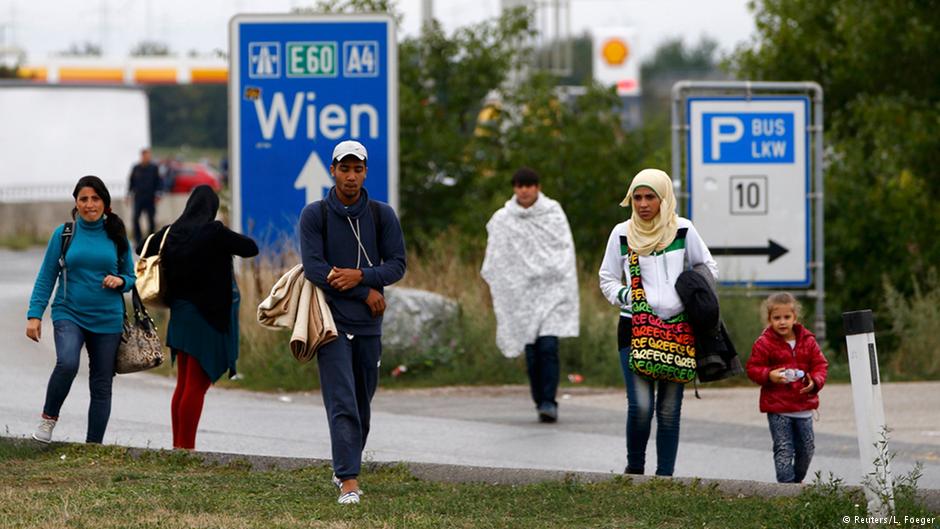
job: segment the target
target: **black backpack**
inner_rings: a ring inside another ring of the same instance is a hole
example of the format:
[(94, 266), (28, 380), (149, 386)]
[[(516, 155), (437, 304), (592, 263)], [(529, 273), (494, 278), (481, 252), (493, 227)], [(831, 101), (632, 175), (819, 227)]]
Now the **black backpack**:
[(58, 264), (61, 272), (64, 291), (62, 296), (67, 298), (67, 269), (65, 259), (66, 253), (70, 245), (74, 235), (74, 222), (67, 222), (64, 223), (61, 235), (61, 244), (60, 255), (58, 259)]

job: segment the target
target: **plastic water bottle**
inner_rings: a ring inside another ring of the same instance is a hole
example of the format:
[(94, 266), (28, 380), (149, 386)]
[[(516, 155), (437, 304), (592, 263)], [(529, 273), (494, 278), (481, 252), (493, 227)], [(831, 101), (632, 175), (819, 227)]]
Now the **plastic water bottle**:
[(788, 382), (792, 382), (800, 380), (804, 377), (805, 374), (803, 370), (793, 368), (789, 368), (784, 371), (783, 375), (787, 383)]

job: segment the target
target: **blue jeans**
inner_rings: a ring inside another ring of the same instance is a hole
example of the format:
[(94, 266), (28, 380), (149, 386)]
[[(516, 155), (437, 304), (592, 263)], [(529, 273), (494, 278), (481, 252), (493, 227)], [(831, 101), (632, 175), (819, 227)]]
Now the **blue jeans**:
[(812, 418), (795, 418), (772, 413), (767, 414), (770, 431), (773, 441), (773, 453), (777, 481), (781, 483), (801, 483), (806, 475), (814, 453), (814, 436)]
[(357, 477), (360, 473), (362, 454), (370, 429), (371, 401), (377, 388), (381, 353), (381, 336), (354, 336), (351, 340), (341, 331), (337, 339), (321, 348), (317, 354), (317, 359), (322, 396), (329, 424), (333, 465), (336, 476), (344, 480)]
[(559, 341), (556, 336), (539, 336), (534, 343), (525, 345), (526, 362), (532, 397), (537, 407), (547, 403), (557, 406), (556, 396), (559, 379), (559, 366), (558, 345)]
[(627, 457), (627, 473), (636, 474), (643, 474), (645, 469), (646, 449), (649, 440), (654, 407), (656, 412), (657, 422), (656, 446), (657, 450), (657, 463), (656, 476), (673, 476), (679, 440), (681, 407), (683, 395), (684, 385), (679, 383), (649, 380), (634, 373), (629, 366), (629, 347), (620, 350), (621, 365), (626, 385), (628, 404), (626, 431)]
[(90, 399), (86, 443), (101, 443), (108, 423), (111, 409), (112, 384), (116, 354), (122, 334), (104, 334), (94, 333), (84, 329), (70, 320), (53, 321), (57, 361), (49, 380), (43, 412), (48, 417), (58, 418), (61, 407), (70, 390), (73, 381), (78, 371), (81, 351), (83, 344), (88, 352), (89, 362), (89, 379)]

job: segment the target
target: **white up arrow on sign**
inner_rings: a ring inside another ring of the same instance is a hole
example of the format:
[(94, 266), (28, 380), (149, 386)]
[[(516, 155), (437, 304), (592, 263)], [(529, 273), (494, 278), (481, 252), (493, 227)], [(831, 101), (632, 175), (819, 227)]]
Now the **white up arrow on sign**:
[(312, 151), (294, 183), (294, 189), (306, 189), (306, 203), (308, 204), (323, 198), (324, 190), (333, 187), (333, 179), (315, 151)]

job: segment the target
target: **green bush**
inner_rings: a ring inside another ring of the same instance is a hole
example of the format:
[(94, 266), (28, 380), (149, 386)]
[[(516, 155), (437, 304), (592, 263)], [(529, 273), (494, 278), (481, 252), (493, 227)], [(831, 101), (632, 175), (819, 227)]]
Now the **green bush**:
[(904, 293), (885, 277), (884, 284), (886, 311), (889, 317), (891, 333), (898, 343), (898, 348), (886, 355), (885, 362), (889, 372), (902, 377), (917, 379), (940, 379), (940, 336), (936, 333), (940, 326), (940, 283), (936, 269), (931, 268), (922, 282), (915, 277), (911, 279), (913, 286), (913, 294), (909, 296)]

